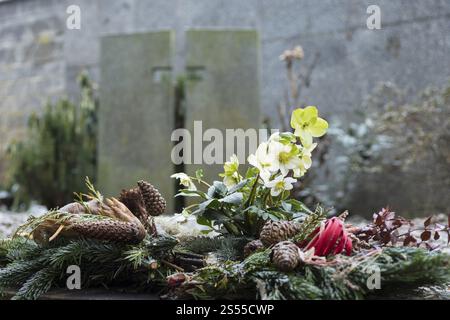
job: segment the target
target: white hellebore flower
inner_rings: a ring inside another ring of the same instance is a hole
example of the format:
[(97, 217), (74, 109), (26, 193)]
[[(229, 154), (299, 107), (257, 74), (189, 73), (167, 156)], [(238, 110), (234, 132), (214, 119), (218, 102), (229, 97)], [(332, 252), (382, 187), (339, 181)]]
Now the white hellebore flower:
[(312, 164), (312, 152), (315, 148), (317, 145), (317, 143), (314, 143), (308, 147), (297, 146), (299, 149), (300, 166), (296, 168), (293, 169), (294, 175), (294, 177), (302, 177), (311, 166)]
[(281, 171), (282, 176), (286, 176), (288, 174), (289, 170), (294, 169), (300, 167), (301, 163), (298, 153), (297, 147), (292, 144), (283, 144), (279, 142), (273, 142), (269, 143), (269, 153), (273, 156), (273, 161), (272, 166), (268, 169), (273, 172)]
[(176, 173), (169, 176), (172, 178), (178, 179), (180, 180), (180, 184), (187, 188), (189, 190), (195, 191), (197, 189), (191, 178), (186, 174), (184, 173)]
[(248, 160), (249, 164), (259, 169), (259, 173), (264, 182), (269, 181), (271, 174), (269, 170), (273, 163), (273, 157), (268, 151), (270, 145), (266, 142), (262, 142), (258, 147), (255, 153), (250, 155), (247, 160)]
[(234, 154), (230, 157), (230, 161), (224, 163), (224, 173), (219, 175), (224, 178), (223, 183), (229, 188), (233, 187), (235, 185), (240, 182), (241, 178), (238, 171), (239, 165), (239, 161), (236, 155)]
[(284, 178), (283, 176), (279, 175), (273, 180), (266, 183), (265, 184), (266, 187), (271, 189), (271, 195), (275, 197), (276, 196), (277, 196), (284, 191), (293, 189), (293, 185), (297, 180), (293, 178), (289, 177)]

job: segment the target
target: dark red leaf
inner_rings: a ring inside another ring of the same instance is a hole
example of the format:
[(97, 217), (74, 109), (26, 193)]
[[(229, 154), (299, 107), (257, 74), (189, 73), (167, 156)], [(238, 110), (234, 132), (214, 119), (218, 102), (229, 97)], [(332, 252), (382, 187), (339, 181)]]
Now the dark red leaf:
[(427, 228), (431, 223), (432, 216), (431, 218), (431, 216), (427, 218), (424, 222), (424, 227)]
[(440, 236), (439, 232), (435, 232), (434, 235), (434, 240), (438, 240), (440, 237)]

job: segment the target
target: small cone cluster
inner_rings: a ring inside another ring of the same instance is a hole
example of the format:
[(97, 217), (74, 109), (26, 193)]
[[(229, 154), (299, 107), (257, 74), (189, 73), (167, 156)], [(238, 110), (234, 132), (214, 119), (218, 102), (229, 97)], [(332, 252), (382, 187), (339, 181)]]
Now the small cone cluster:
[(244, 250), (244, 257), (246, 257), (252, 254), (258, 250), (264, 248), (264, 246), (261, 240), (257, 239), (252, 241), (251, 241), (245, 245)]
[(283, 241), (276, 244), (273, 248), (271, 254), (271, 260), (274, 265), (281, 271), (288, 272), (293, 270), (299, 265), (300, 261), (299, 249), (297, 245), (290, 241)]
[(293, 221), (273, 221), (269, 220), (271, 221), (266, 222), (261, 231), (260, 235), (260, 239), (263, 244), (267, 247), (282, 241), (287, 240), (294, 236), (298, 233), (300, 229), (300, 225)]
[(301, 224), (293, 221), (267, 221), (263, 227), (260, 234), (260, 239), (249, 242), (244, 248), (244, 256), (249, 256), (259, 249), (272, 247), (271, 256), (272, 263), (281, 271), (292, 271), (302, 262), (301, 251), (306, 252), (313, 248), (315, 256), (323, 257), (343, 253), (350, 255), (353, 247), (352, 240), (344, 225), (344, 217), (334, 217), (323, 222), (321, 226), (317, 228), (301, 243), (295, 243), (290, 240), (301, 231)]

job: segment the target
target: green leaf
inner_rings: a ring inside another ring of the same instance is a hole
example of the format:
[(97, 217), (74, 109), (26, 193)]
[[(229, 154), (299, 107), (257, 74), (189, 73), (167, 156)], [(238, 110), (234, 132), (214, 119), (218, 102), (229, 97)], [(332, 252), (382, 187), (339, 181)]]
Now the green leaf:
[(231, 188), (229, 189), (228, 194), (231, 194), (242, 189), (249, 181), (249, 179), (244, 179), (244, 180), (240, 182)]
[(207, 194), (210, 198), (220, 198), (224, 197), (227, 193), (228, 189), (225, 184), (219, 181), (214, 181), (212, 186), (208, 189)]
[(227, 194), (228, 189), (224, 183), (220, 181), (214, 181), (213, 184), (216, 190), (216, 194), (217, 193), (223, 196)]
[(201, 180), (203, 177), (204, 176), (203, 169), (198, 169), (197, 171), (196, 169), (195, 175), (198, 180)]
[[(286, 211), (293, 212), (305, 212), (309, 214), (310, 214), (314, 213), (303, 203), (295, 199), (288, 199), (290, 200), (283, 201), (282, 206)], [(285, 208), (286, 205), (291, 205), (291, 209), (288, 210), (286, 209)]]
[(254, 167), (250, 167), (247, 171), (245, 177), (247, 179), (253, 178), (257, 175), (259, 171), (258, 169)]
[(292, 204), (285, 201), (284, 200), (281, 204), (283, 209), (286, 211), (291, 212), (292, 208)]
[(280, 141), (281, 143), (286, 145), (287, 144), (295, 143), (296, 142), (296, 138), (294, 134), (290, 132), (282, 132), (284, 133), (280, 133)]
[(227, 217), (220, 211), (213, 209), (206, 209), (202, 216), (206, 219), (208, 220), (212, 223), (216, 225), (219, 225), (225, 222), (228, 222), (232, 220), (232, 219)]
[(243, 198), (243, 194), (239, 192), (235, 192), (219, 200), (220, 202), (232, 204), (239, 204), (242, 202)]
[(274, 214), (269, 213), (268, 216), (269, 219), (273, 221), (278, 221), (284, 218), (281, 218)]
[[(211, 228), (212, 230), (213, 224), (212, 226), (212, 221), (208, 219), (203, 216), (198, 216), (197, 218), (197, 222), (198, 224), (206, 226)], [(208, 233), (211, 231), (206, 232)]]
[(209, 199), (208, 195), (201, 191), (197, 190), (195, 190), (181, 189), (178, 194), (175, 195), (175, 197), (181, 196), (188, 197), (201, 197), (204, 199)]
[(221, 205), (220, 204), (219, 200), (215, 199), (209, 199), (199, 204), (197, 210), (193, 211), (192, 214), (199, 215), (203, 214), (208, 208), (217, 208)]

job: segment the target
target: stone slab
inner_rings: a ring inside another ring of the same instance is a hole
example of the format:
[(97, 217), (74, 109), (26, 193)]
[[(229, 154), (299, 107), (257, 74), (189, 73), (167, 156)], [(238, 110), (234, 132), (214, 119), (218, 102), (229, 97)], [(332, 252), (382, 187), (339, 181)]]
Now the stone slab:
[(103, 37), (101, 41), (101, 72), (99, 127), (99, 188), (107, 195), (117, 195), (121, 189), (134, 186), (139, 179), (145, 179), (157, 186), (168, 202), (167, 212), (173, 210), (172, 201), (174, 190), (174, 182), (168, 177), (174, 172), (170, 156), (172, 145), (170, 139), (173, 128), (174, 112), (172, 98), (172, 90), (170, 69), (173, 46), (173, 33), (168, 31), (146, 33)]
[[(235, 30), (188, 30), (186, 36), (186, 69), (188, 77), (186, 96), (187, 103), (186, 114), (186, 126), (193, 137), (194, 121), (202, 121), (203, 133), (210, 128), (220, 129), (223, 134), (225, 143), (233, 143), (225, 139), (225, 129), (244, 129), (261, 127), (260, 115), (259, 94), (260, 73), (259, 68), (259, 37), (257, 32), (253, 30)], [(187, 172), (193, 174), (198, 168), (203, 168), (206, 181), (218, 180), (217, 174), (223, 171), (223, 164), (206, 165), (202, 164), (192, 164), (186, 166)], [(227, 160), (229, 155), (223, 149), (224, 156)], [(203, 148), (210, 143), (204, 142)]]

